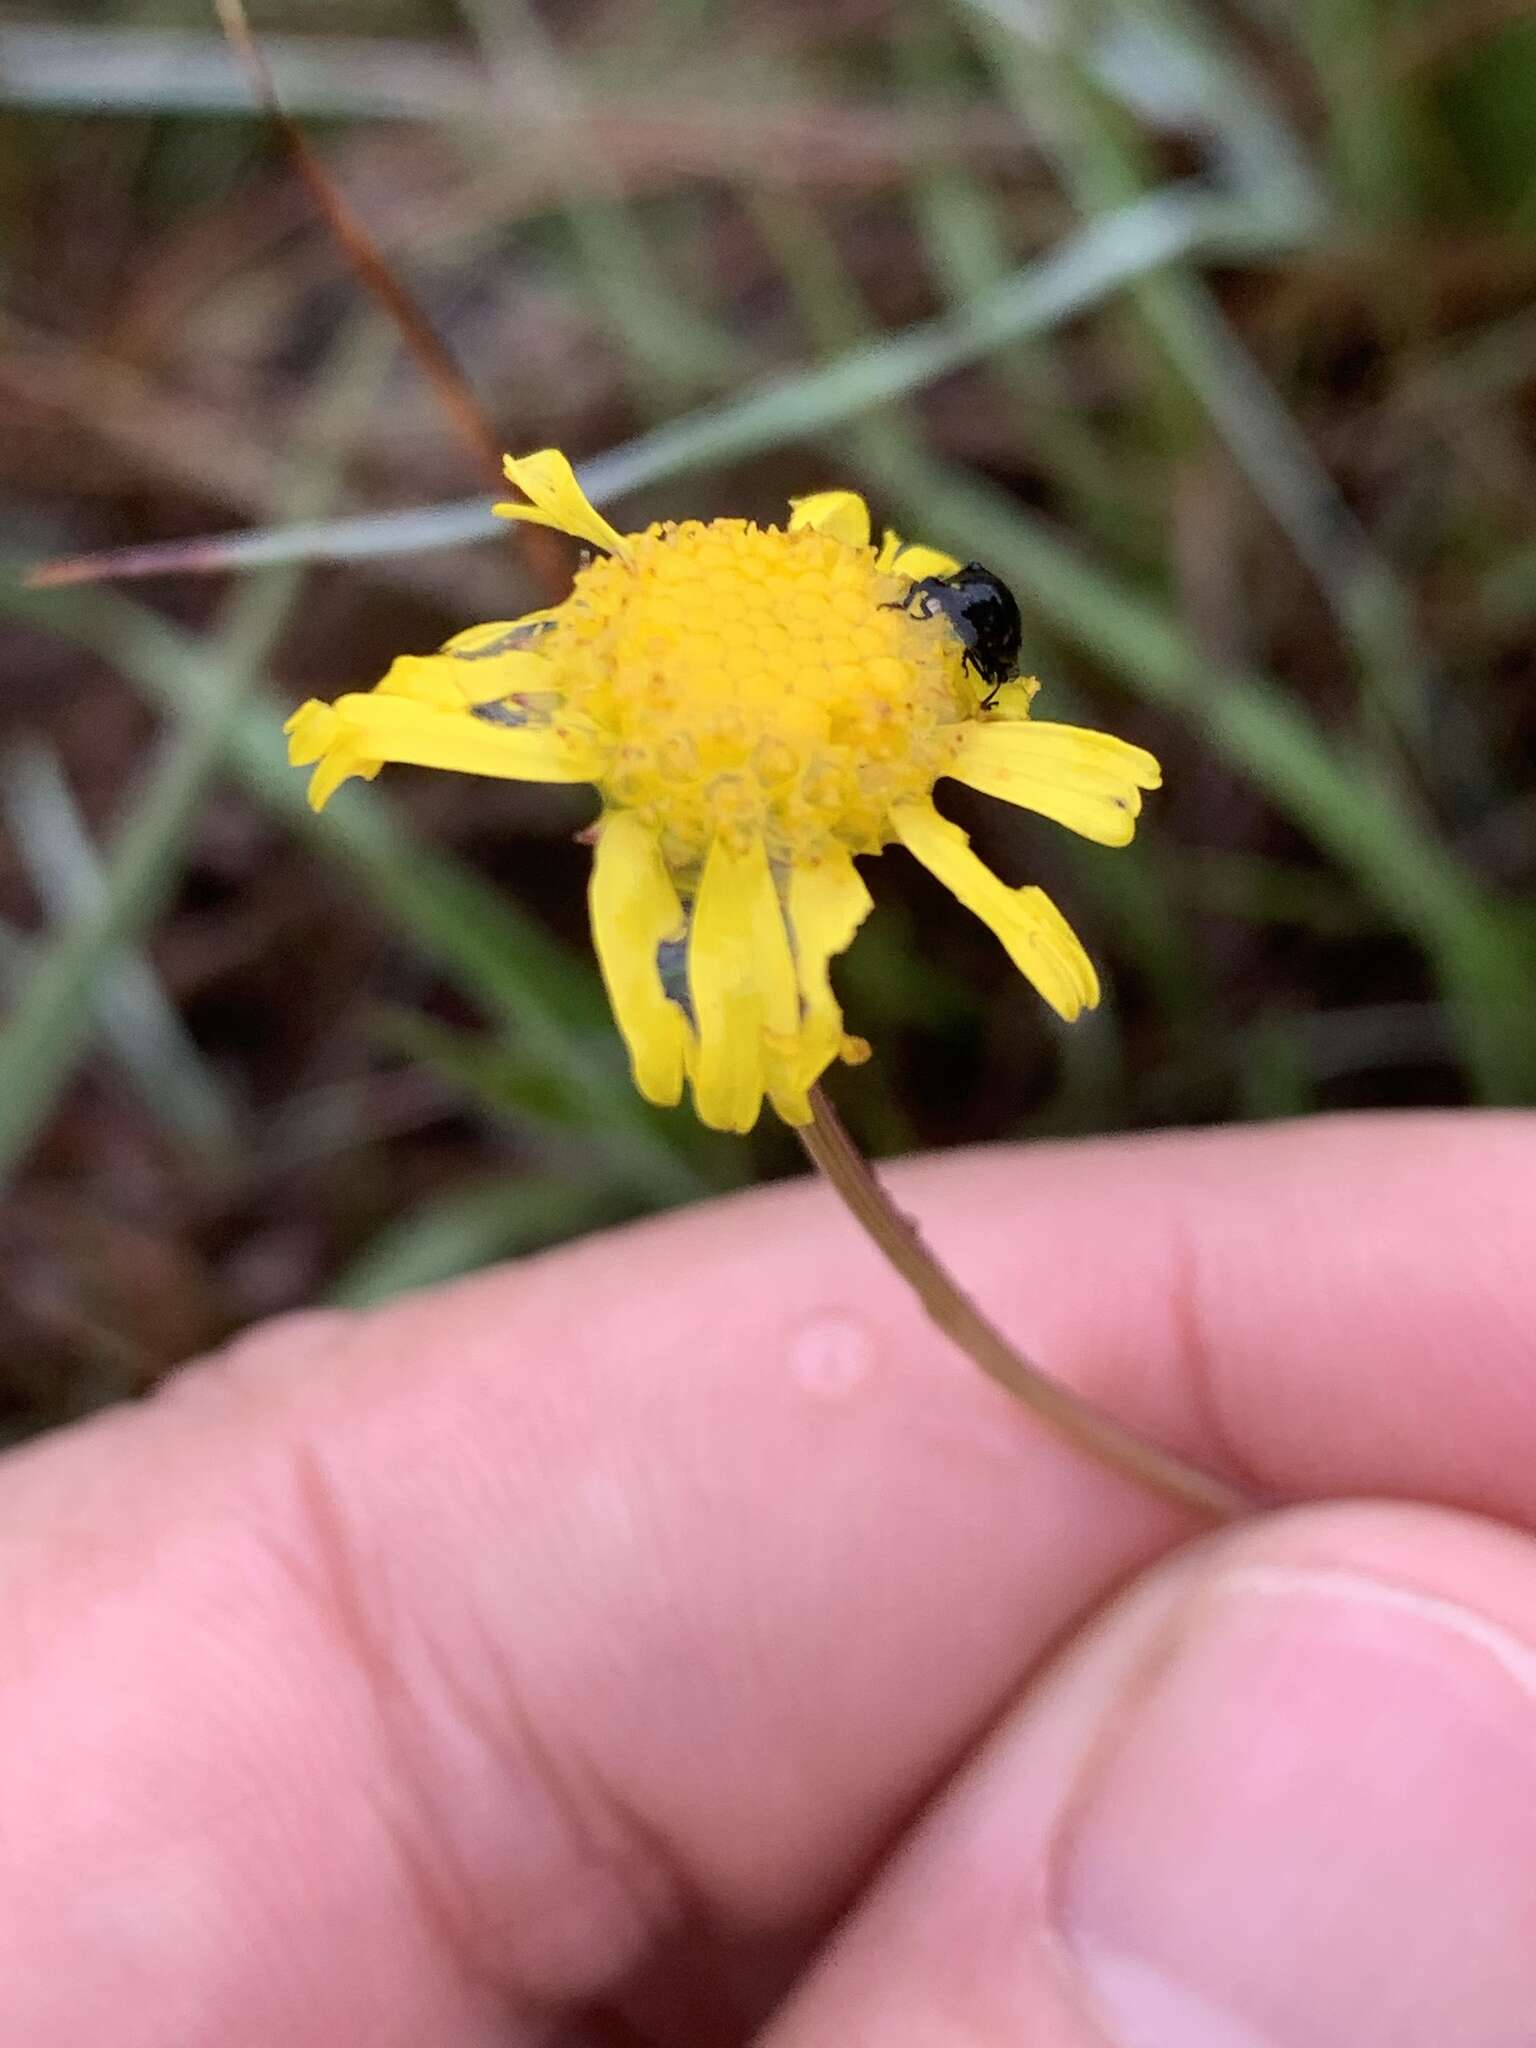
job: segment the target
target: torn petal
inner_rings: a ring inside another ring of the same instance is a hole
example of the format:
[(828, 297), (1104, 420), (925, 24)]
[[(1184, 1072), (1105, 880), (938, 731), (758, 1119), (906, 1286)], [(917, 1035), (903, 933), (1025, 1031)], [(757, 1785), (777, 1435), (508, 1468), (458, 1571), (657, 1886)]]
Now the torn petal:
[(894, 530), (886, 528), (877, 560), (877, 568), (917, 581), (930, 576), (949, 576), (957, 572), (962, 565), (957, 559), (936, 549), (919, 544), (906, 544)]
[(307, 792), (307, 799), (312, 810), (320, 813), (339, 787), (350, 779), (357, 778), (371, 781), (377, 777), (383, 765), (379, 759), (368, 756), (350, 742), (343, 742), (319, 761), (311, 777)]
[(1141, 790), (1159, 787), (1162, 775), (1154, 756), (1108, 733), (1020, 719), (970, 723), (962, 733), (946, 773), (983, 793), (1031, 810), (1104, 845), (1120, 846), (1130, 842), (1141, 807)]
[(319, 759), (340, 736), (340, 722), (333, 706), (318, 699), (309, 699), (295, 710), (285, 722), (282, 729), (289, 741), (288, 756), (291, 766), (305, 766)]
[(849, 854), (842, 853), (814, 864), (794, 866), (789, 877), (786, 904), (801, 1001), (799, 1031), (769, 1064), (770, 1090), (775, 1109), (786, 1122), (798, 1126), (812, 1121), (807, 1091), (839, 1056), (855, 1062), (869, 1054), (865, 1042), (844, 1036), (842, 1011), (830, 983), (829, 960), (847, 949), (873, 902)]
[(312, 698), (290, 716), (283, 728), (289, 739), (289, 761), (296, 766), (316, 765), (308, 787), (308, 801), (313, 811), (320, 812), (343, 783), (353, 777), (372, 779), (379, 771), (382, 762), (362, 747), (332, 706)]
[(685, 913), (653, 833), (632, 813), (610, 812), (601, 821), (588, 900), (595, 948), (616, 1021), (628, 1049), (636, 1086), (646, 1099), (663, 1106), (675, 1105), (681, 1097), (688, 1026), (684, 1011), (666, 995), (658, 963), (663, 948), (678, 944), (685, 930)]
[(794, 532), (807, 529), (824, 534), (848, 546), (862, 549), (869, 545), (871, 528), (867, 505), (859, 494), (845, 490), (833, 490), (792, 499), (788, 530)]
[(757, 1122), (765, 1089), (765, 1031), (789, 1037), (798, 1025), (798, 994), (794, 964), (763, 842), (754, 838), (742, 849), (717, 836), (706, 858), (692, 915), (689, 951), (689, 985), (697, 1031), (697, 1050), (690, 1062), (696, 1108), (701, 1120), (714, 1128), (745, 1132)]
[(1015, 963), (1049, 1004), (1068, 1022), (1099, 1002), (1098, 976), (1075, 934), (1045, 892), (1037, 887), (1010, 888), (971, 849), (968, 835), (926, 803), (910, 802), (892, 808), (892, 822), (903, 843), (969, 909), (992, 928)]
[(504, 456), (503, 468), (508, 479), (530, 502), (498, 502), (492, 509), (499, 516), (554, 528), (588, 542), (629, 562), (633, 556), (628, 541), (601, 516), (582, 490), (568, 459), (559, 450), (547, 449), (519, 458)]

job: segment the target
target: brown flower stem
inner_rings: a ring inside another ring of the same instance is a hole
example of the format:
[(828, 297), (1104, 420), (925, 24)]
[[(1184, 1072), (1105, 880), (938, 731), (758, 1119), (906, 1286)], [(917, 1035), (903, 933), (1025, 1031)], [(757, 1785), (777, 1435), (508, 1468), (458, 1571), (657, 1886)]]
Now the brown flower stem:
[(1209, 1520), (1228, 1521), (1252, 1512), (1259, 1504), (1237, 1489), (1141, 1438), (1029, 1362), (979, 1309), (924, 1242), (915, 1224), (894, 1205), (871, 1166), (863, 1157), (820, 1087), (811, 1090), (813, 1121), (797, 1132), (810, 1158), (892, 1266), (913, 1289), (931, 1320), (990, 1378), (1049, 1425), (1076, 1450)]

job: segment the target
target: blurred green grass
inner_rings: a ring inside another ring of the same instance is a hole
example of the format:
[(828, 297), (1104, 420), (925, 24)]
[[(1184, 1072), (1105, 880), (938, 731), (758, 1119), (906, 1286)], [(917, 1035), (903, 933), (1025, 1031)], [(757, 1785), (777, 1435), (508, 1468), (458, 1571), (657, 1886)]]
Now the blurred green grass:
[[(1058, 1032), (989, 944), (892, 854), (878, 911), (839, 978), (877, 1060), (837, 1081), (850, 1120), (874, 1149), (1417, 1102), (1536, 1102), (1536, 717), (1533, 700), (1536, 311), (1536, 20), (1444, 0), (904, 4), (489, 6), (478, 0), (336, 0), (321, 36), (298, 4), (252, 7), (284, 95), (463, 363), (509, 448), (563, 444), (628, 520), (730, 511), (773, 519), (787, 493), (848, 481), (904, 530), (986, 560), (1016, 586), (1051, 707), (1150, 743), (1168, 770), (1133, 852), (1108, 855), (977, 803), (958, 808), (1000, 868), (1053, 888), (1107, 971), (1104, 1010)], [(277, 739), (284, 709), (535, 597), (472, 497), (479, 483), (325, 237), (199, 6), (101, 0), (0, 26), (0, 384), (7, 555), (14, 561), (256, 529), (245, 569), (51, 593), (0, 585), (10, 682), (0, 737), (0, 1138), (5, 1428), (14, 1435), (130, 1390), (257, 1314), (319, 1297), (360, 1302), (794, 1165), (782, 1131), (727, 1144), (633, 1097), (583, 939), (580, 797), (395, 774), (311, 821)]]

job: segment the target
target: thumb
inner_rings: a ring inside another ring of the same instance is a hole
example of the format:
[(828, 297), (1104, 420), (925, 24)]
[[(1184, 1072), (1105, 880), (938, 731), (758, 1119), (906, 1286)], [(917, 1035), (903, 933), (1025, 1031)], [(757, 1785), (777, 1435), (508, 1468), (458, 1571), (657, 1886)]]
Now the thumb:
[(1485, 2048), (1532, 2048), (1536, 2023), (1536, 1544), (1513, 1532), (1444, 1511), (1348, 1504), (1289, 1513), (1208, 1542), (1148, 1575), (1045, 1674), (909, 1837), (763, 2046), (1017, 2048)]

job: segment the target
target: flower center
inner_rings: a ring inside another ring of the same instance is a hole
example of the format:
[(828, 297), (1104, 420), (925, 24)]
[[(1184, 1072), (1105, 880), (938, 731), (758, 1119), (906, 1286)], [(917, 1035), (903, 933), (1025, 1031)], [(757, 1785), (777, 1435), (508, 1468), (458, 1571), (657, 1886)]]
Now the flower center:
[(949, 760), (978, 695), (954, 635), (943, 618), (919, 620), (898, 607), (907, 581), (876, 568), (874, 554), (809, 530), (791, 532), (720, 520), (659, 525), (631, 538), (632, 562), (602, 556), (581, 569), (561, 616), (557, 657), (568, 713), (588, 721), (614, 745), (602, 792), (610, 806), (635, 811), (660, 834), (666, 862), (680, 878), (699, 865), (717, 834), (741, 844), (760, 834), (774, 863), (816, 859), (838, 847), (871, 854), (890, 839), (886, 816), (893, 802), (925, 796)]

